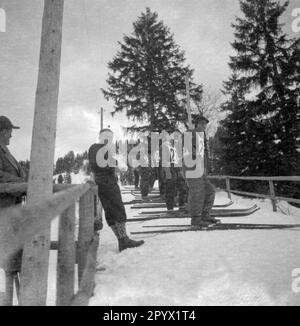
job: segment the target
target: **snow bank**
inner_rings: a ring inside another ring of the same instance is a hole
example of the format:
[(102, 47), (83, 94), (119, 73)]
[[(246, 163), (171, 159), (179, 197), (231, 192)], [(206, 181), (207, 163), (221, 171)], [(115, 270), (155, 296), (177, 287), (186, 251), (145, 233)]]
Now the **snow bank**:
[[(135, 236), (136, 239), (145, 239), (145, 246), (118, 253), (116, 239), (106, 224), (101, 232), (100, 247), (98, 251), (98, 271), (96, 275), (96, 285), (95, 294), (89, 304), (94, 306), (121, 305), (239, 305), (300, 305), (300, 295), (292, 292), (292, 271), (300, 266), (300, 229), (276, 230), (246, 230), (174, 233), (170, 234)], [(286, 224), (300, 224), (300, 209), (294, 207), (285, 202), (278, 203), (279, 210), (274, 214), (270, 200), (248, 199), (233, 195), (234, 207), (248, 207), (256, 203), (262, 209), (248, 217), (223, 219), (223, 221), (232, 222)], [(48, 305), (55, 305), (56, 258), (58, 254), (53, 250), (50, 255)], [(143, 230), (142, 225), (166, 224), (165, 220), (140, 223), (128, 223), (128, 231)], [(228, 200), (226, 192), (217, 192), (216, 204), (226, 203)], [(51, 240), (57, 239), (57, 218), (52, 224)], [(80, 173), (72, 176), (73, 183), (80, 183), (84, 176)], [(132, 210), (126, 205), (128, 217), (134, 217), (140, 210)], [(178, 220), (173, 219), (170, 223), (188, 224), (190, 219)], [(132, 195), (123, 195), (125, 201), (132, 199)], [(3, 278), (0, 282), (0, 289), (3, 288)]]
[[(96, 276), (96, 284), (95, 295), (90, 301), (90, 305), (221, 305), (300, 305), (300, 294), (292, 293), (292, 270), (300, 267), (300, 229), (278, 230), (246, 230), (175, 233), (171, 234), (135, 236), (136, 239), (145, 239), (145, 246), (118, 253), (116, 240), (106, 225), (101, 233), (101, 241), (98, 257), (99, 266)], [(248, 199), (233, 195), (234, 207), (247, 207), (257, 203), (262, 209), (249, 217), (222, 219), (227, 222), (264, 223), (281, 224), (300, 223), (300, 210), (285, 203), (278, 203), (283, 212), (272, 213), (272, 206), (269, 200)], [(128, 223), (128, 230), (142, 230), (142, 225), (166, 224), (166, 221), (149, 221), (144, 223)], [(226, 192), (217, 192), (216, 204), (228, 201)], [(189, 219), (177, 220), (173, 219), (171, 223), (189, 224)], [(136, 215), (137, 210), (130, 210), (127, 205), (128, 216)], [(124, 195), (124, 200), (131, 199), (130, 195)]]

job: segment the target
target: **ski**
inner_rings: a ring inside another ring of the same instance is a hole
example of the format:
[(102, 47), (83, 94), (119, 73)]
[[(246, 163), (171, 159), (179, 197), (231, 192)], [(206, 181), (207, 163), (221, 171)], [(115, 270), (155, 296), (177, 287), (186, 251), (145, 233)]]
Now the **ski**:
[(152, 208), (165, 208), (166, 206), (165, 202), (155, 203), (147, 202), (143, 202), (145, 203), (134, 204), (136, 205), (129, 207), (133, 209)]
[[(154, 215), (160, 214), (164, 214), (168, 212), (169, 211), (164, 210), (160, 211), (143, 211), (138, 214), (147, 215), (156, 214)], [(233, 201), (229, 201), (228, 203), (224, 204), (217, 204), (212, 207), (216, 208), (225, 208), (230, 206), (233, 205)], [(178, 212), (178, 210), (174, 210), (174, 212)]]
[[(149, 199), (161, 199), (161, 196), (159, 195), (153, 194), (151, 194), (147, 196)], [(139, 200), (142, 201), (142, 196), (140, 195), (135, 195), (135, 200)]]
[[(255, 224), (233, 223), (219, 223), (215, 224), (211, 224), (207, 226), (200, 227), (184, 226), (182, 225), (176, 228), (145, 231), (130, 232), (134, 235), (143, 234), (152, 234), (169, 233), (199, 231), (212, 231), (219, 230), (217, 231), (230, 230), (272, 230), (289, 229), (300, 228), (300, 224), (288, 224), (284, 225), (280, 224)], [(171, 226), (164, 226), (167, 227), (173, 227)], [(163, 225), (159, 227), (164, 227)]]
[(162, 203), (161, 199), (159, 198), (151, 197), (150, 196), (149, 201), (145, 201), (141, 199), (134, 199), (130, 201), (124, 202), (124, 205), (130, 205), (141, 204), (145, 203), (146, 204), (153, 203), (157, 204), (155, 203)]
[[(151, 202), (147, 202), (136, 204), (134, 204), (136, 205), (129, 207), (133, 209), (154, 208), (165, 208), (166, 206), (165, 202), (156, 202), (158, 203), (153, 202), (149, 201)], [(233, 202), (231, 201), (226, 204), (222, 205), (217, 205), (213, 207), (227, 207), (233, 204)], [(148, 214), (148, 212), (144, 212), (147, 214)], [(152, 214), (152, 213), (153, 212), (149, 213)], [(162, 213), (161, 211), (160, 213)], [(176, 205), (175, 206), (176, 208)]]
[[(159, 190), (155, 190), (151, 191), (148, 195), (149, 196), (154, 196), (152, 195), (156, 196), (160, 195), (160, 194)], [(141, 195), (141, 191), (139, 190), (133, 190), (131, 191), (130, 191), (133, 196), (139, 196)]]
[[(214, 207), (211, 211), (211, 215), (214, 216), (221, 216), (225, 215), (225, 216), (233, 214), (242, 214), (251, 212), (256, 210), (259, 207), (256, 205), (251, 206), (253, 207), (245, 208), (222, 208), (216, 209)], [(175, 210), (173, 211), (165, 211), (161, 213), (153, 211), (152, 214), (147, 214), (151, 217), (158, 217), (156, 216), (165, 217), (163, 216), (170, 217), (179, 215), (182, 216), (188, 216), (190, 215), (188, 211)], [(147, 215), (146, 211), (145, 214), (140, 214), (143, 215)], [(141, 215), (137, 216), (138, 217)]]
[[(246, 209), (224, 209), (212, 210), (210, 215), (213, 217), (228, 217), (226, 218), (235, 217), (241, 217), (248, 216), (254, 213), (260, 209), (257, 205), (255, 205), (251, 207)], [(131, 218), (126, 221), (129, 222), (139, 222), (153, 220), (163, 219), (182, 218), (190, 218), (192, 217), (188, 214), (184, 213), (179, 213), (175, 214), (161, 214), (142, 217)]]

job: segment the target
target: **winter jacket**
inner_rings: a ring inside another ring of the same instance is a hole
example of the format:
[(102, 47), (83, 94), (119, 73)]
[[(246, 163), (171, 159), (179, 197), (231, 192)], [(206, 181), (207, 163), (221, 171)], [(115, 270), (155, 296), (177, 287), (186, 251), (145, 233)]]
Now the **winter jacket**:
[[(207, 140), (206, 134), (204, 132), (204, 175), (207, 175), (210, 169), (209, 162), (209, 156)], [(192, 130), (192, 158), (193, 160), (200, 159), (200, 158), (198, 153), (196, 153), (196, 144), (197, 144), (196, 140), (197, 132), (194, 130)], [(189, 167), (184, 164), (184, 159), (183, 161), (183, 166), (185, 174), (186, 172), (187, 171), (192, 171), (196, 169), (196, 166), (190, 167)], [(190, 155), (190, 154), (186, 152), (184, 155)]]
[[(21, 182), (25, 182), (25, 173), (20, 165), (15, 158), (11, 154), (6, 146), (0, 145), (0, 183)], [(2, 208), (17, 204), (21, 202), (21, 193), (11, 194), (0, 193), (0, 208)]]
[[(97, 184), (97, 180), (101, 179), (105, 176), (115, 176), (115, 171), (116, 171), (115, 167), (110, 167), (108, 166), (104, 167), (100, 167), (98, 164), (96, 159), (98, 151), (105, 145), (103, 144), (99, 144), (97, 143), (92, 145), (89, 149), (88, 153), (88, 157), (91, 169), (94, 175), (95, 181)], [(104, 157), (106, 160), (108, 156), (108, 153), (106, 153)]]

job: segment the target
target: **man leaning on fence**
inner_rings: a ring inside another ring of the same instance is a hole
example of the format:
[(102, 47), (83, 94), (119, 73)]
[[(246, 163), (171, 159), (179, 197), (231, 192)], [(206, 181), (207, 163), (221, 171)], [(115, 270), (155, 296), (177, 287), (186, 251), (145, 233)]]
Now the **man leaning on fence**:
[[(8, 118), (4, 116), (0, 116), (0, 183), (16, 183), (25, 182), (25, 173), (20, 165), (10, 152), (8, 148), (12, 134), (13, 129), (19, 129), (19, 127), (14, 126)], [(0, 192), (0, 209), (2, 209), (15, 205), (22, 203), (22, 193), (6, 193)], [(10, 266), (7, 266), (6, 270), (13, 270), (17, 271), (20, 270), (20, 259), (21, 252), (10, 262)]]
[(103, 157), (106, 161), (112, 152), (111, 143), (109, 144), (107, 136), (112, 140), (113, 134), (110, 129), (103, 129), (99, 135), (99, 143), (93, 144), (90, 148), (88, 153), (90, 166), (94, 176), (94, 180), (98, 187), (98, 195), (104, 210), (107, 223), (111, 228), (117, 238), (119, 245), (119, 251), (140, 246), (145, 242), (142, 240), (136, 241), (128, 237), (126, 229), (126, 224), (127, 216), (122, 199), (120, 190), (115, 173), (116, 171), (115, 167), (110, 166), (107, 162), (105, 166), (101, 166), (101, 160), (98, 160), (98, 155), (101, 148), (105, 146), (107, 151)]
[[(19, 127), (14, 126), (8, 118), (4, 116), (0, 116), (0, 183), (8, 183), (12, 182), (16, 183), (21, 182), (25, 182), (25, 173), (20, 165), (10, 152), (7, 146), (10, 144), (10, 140), (12, 136), (12, 129), (19, 129)], [(2, 208), (18, 204), (22, 202), (22, 198), (20, 193), (8, 194), (0, 193), (0, 207)]]

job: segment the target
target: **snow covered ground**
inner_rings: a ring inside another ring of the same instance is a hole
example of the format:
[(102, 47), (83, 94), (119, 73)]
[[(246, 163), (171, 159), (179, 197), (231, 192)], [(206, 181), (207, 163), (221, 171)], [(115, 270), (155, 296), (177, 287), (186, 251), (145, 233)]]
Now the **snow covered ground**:
[[(94, 306), (123, 305), (261, 305), (300, 305), (300, 294), (292, 291), (292, 271), (300, 266), (300, 228), (284, 230), (246, 230), (177, 233), (157, 235), (132, 236), (136, 239), (145, 239), (145, 244), (139, 248), (127, 250), (119, 254), (117, 248), (117, 242), (110, 228), (104, 222), (98, 253), (98, 271), (96, 275), (96, 285), (95, 294), (89, 304)], [(248, 207), (257, 204), (262, 209), (248, 217), (224, 219), (222, 221), (231, 222), (286, 224), (300, 224), (300, 210), (284, 202), (279, 202), (279, 211), (274, 214), (270, 200), (248, 199), (233, 195), (234, 204), (230, 208)], [(49, 287), (47, 305), (55, 305), (56, 262), (58, 253), (51, 250), (49, 269)], [(166, 220), (134, 223), (128, 223), (128, 231), (140, 231), (143, 225), (166, 224)], [(217, 192), (216, 204), (226, 203), (228, 200), (226, 192)], [(85, 175), (71, 175), (73, 183), (83, 183)], [(57, 219), (52, 224), (52, 240), (57, 239)], [(133, 210), (126, 206), (128, 217), (136, 215), (141, 210)], [(189, 224), (189, 220), (175, 220), (171, 223)], [(134, 198), (130, 194), (123, 194), (124, 202)], [(0, 274), (0, 292), (4, 284)]]
[[(117, 243), (110, 229), (105, 225), (101, 235), (101, 243), (98, 254), (98, 271), (96, 275), (96, 283), (95, 296), (91, 299), (90, 304), (103, 306), (112, 305), (300, 305), (300, 294), (292, 292), (292, 271), (296, 268), (300, 268), (300, 228), (284, 230), (246, 230), (174, 233), (170, 234), (134, 236), (135, 239), (145, 239), (145, 244), (141, 247), (118, 253), (117, 248)], [(248, 199), (233, 195), (234, 205), (229, 208), (240, 207), (248, 207), (256, 203), (262, 209), (249, 217), (223, 219), (223, 221), (232, 222), (286, 224), (300, 224), (300, 210), (284, 202), (279, 203), (279, 212), (273, 213), (270, 200)], [(134, 223), (128, 223), (128, 231), (142, 230), (142, 225), (166, 224), (166, 220)], [(217, 192), (216, 204), (224, 203), (228, 201), (226, 192)], [(135, 215), (139, 210), (131, 210), (126, 206), (128, 217)], [(183, 225), (183, 220), (172, 220), (173, 224), (179, 223)], [(124, 200), (132, 199), (132, 195), (124, 195)], [(185, 223), (190, 223), (186, 218)]]

